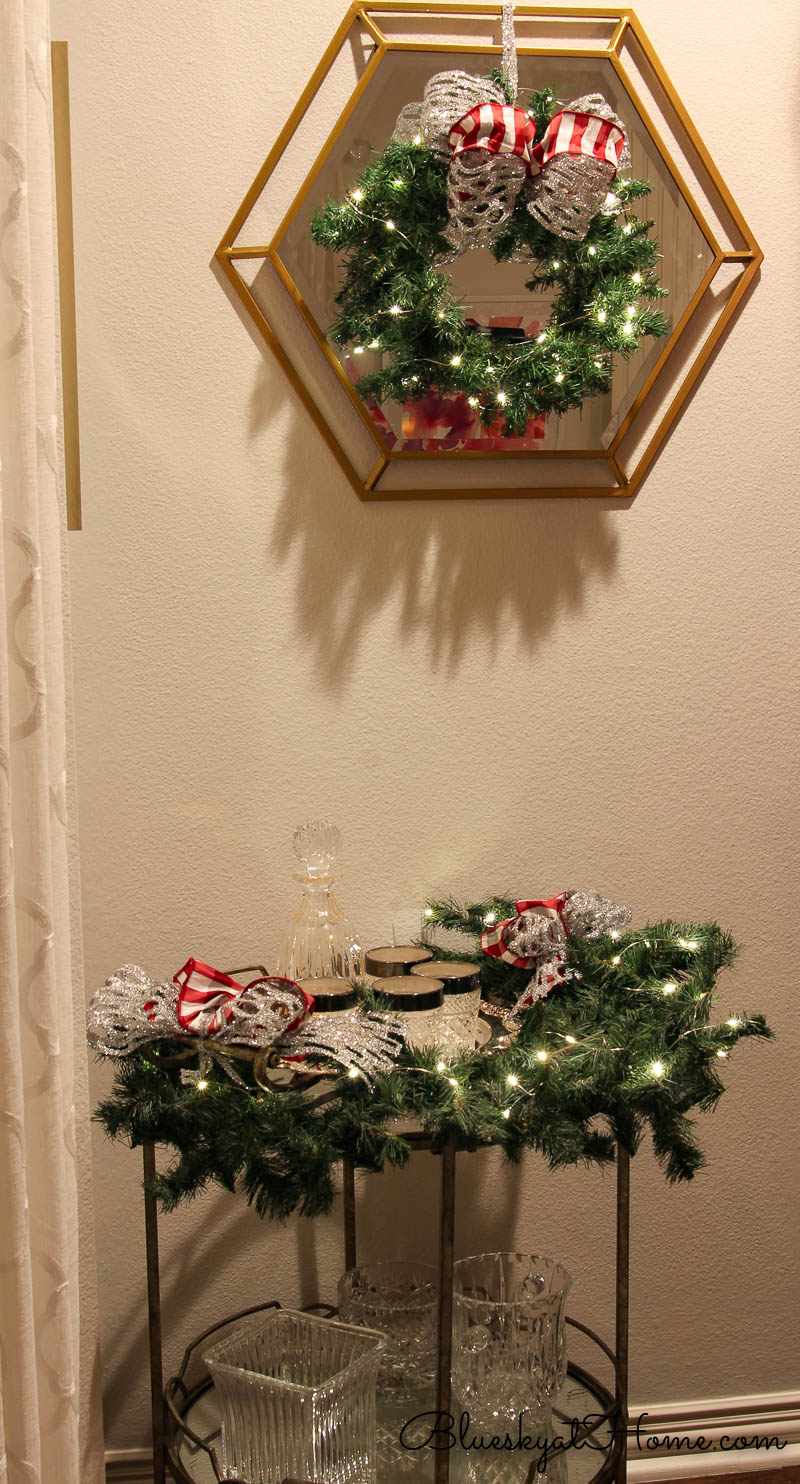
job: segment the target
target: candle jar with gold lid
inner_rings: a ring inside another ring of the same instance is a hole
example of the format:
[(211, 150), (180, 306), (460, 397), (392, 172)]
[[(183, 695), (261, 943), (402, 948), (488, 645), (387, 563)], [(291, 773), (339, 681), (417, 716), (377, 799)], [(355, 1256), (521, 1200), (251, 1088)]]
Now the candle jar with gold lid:
[(432, 959), (432, 950), (415, 945), (387, 945), (382, 947), (370, 949), (365, 956), (365, 969), (368, 974), (381, 978), (396, 976), (404, 976), (410, 974), (415, 966)]
[(347, 1012), (357, 1008), (359, 1001), (358, 993), (353, 981), (340, 977), (322, 976), (317, 978), (309, 978), (299, 981), (300, 987), (314, 999), (314, 1016), (328, 1016)]
[(457, 961), (429, 961), (416, 964), (410, 974), (429, 982), (433, 979), (442, 981), (444, 996), (437, 1042), (446, 1053), (453, 1055), (475, 1048), (481, 999), (480, 966), (476, 963)]
[(442, 1029), (441, 1014), (444, 998), (442, 980), (429, 977), (425, 979), (410, 975), (393, 975), (373, 979), (374, 990), (387, 1002), (390, 1009), (404, 1018), (407, 1032), (407, 1045), (416, 1049), (428, 1046), (438, 1045)]

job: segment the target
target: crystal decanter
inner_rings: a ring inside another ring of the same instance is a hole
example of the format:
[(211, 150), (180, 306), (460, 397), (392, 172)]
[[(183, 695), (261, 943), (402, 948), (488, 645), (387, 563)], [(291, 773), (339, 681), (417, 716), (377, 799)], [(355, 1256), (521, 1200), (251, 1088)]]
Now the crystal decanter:
[(363, 972), (362, 949), (333, 895), (331, 869), (341, 842), (341, 834), (337, 827), (327, 820), (316, 820), (297, 827), (293, 836), (293, 847), (303, 869), (295, 877), (302, 883), (303, 895), (299, 909), (291, 919), (284, 938), (277, 969), (278, 974), (296, 981), (333, 976), (354, 979)]

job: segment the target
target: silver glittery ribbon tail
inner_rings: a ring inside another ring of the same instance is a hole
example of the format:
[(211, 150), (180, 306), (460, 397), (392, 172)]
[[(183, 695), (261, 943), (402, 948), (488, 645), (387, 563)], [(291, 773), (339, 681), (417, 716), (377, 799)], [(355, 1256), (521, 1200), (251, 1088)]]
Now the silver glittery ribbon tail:
[(126, 964), (113, 973), (93, 996), (87, 1011), (87, 1039), (90, 1046), (100, 1054), (110, 1057), (124, 1057), (151, 1041), (172, 1036), (180, 1029), (177, 1018), (177, 1003), (180, 987), (173, 981), (156, 981), (139, 966)]
[(377, 1012), (354, 1010), (331, 1018), (322, 1015), (313, 1017), (297, 1032), (279, 1044), (279, 1049), (286, 1055), (315, 1056), (338, 1065), (345, 1070), (359, 1073), (371, 1087), (379, 1075), (392, 1071), (405, 1039), (405, 1027), (402, 1019)]

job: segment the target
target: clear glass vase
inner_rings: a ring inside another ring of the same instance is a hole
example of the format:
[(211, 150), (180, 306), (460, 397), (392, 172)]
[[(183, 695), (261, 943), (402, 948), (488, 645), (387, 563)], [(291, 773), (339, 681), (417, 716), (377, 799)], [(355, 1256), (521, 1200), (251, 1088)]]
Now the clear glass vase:
[(253, 1484), (281, 1484), (288, 1478), (323, 1481), (327, 1484), (376, 1484), (376, 1377), (385, 1337), (372, 1331), (290, 1310), (278, 1310), (249, 1319), (203, 1356), (218, 1393), (221, 1415), (224, 1477), (244, 1479)]
[(438, 1272), (432, 1266), (404, 1261), (385, 1261), (349, 1269), (340, 1279), (338, 1287), (338, 1308), (340, 1316), (345, 1322), (383, 1332), (386, 1338), (386, 1347), (381, 1357), (378, 1374), (378, 1395), (389, 1402), (399, 1402), (433, 1386), (436, 1370), (438, 1303)]
[(566, 1377), (567, 1357), (564, 1320), (565, 1302), (573, 1281), (563, 1265), (548, 1257), (510, 1253), (491, 1253), (460, 1260), (454, 1267), (453, 1328), (453, 1387), (459, 1404), (468, 1411), (473, 1422), (489, 1426), (499, 1420), (515, 1422), (521, 1412), (528, 1417), (546, 1415)]
[(298, 827), (293, 834), (293, 848), (303, 868), (296, 878), (302, 884), (303, 894), (299, 909), (291, 919), (283, 940), (276, 973), (296, 981), (324, 977), (357, 978), (363, 973), (363, 953), (345, 915), (337, 904), (332, 892), (333, 878), (330, 871), (341, 843), (340, 830), (329, 821), (317, 820)]

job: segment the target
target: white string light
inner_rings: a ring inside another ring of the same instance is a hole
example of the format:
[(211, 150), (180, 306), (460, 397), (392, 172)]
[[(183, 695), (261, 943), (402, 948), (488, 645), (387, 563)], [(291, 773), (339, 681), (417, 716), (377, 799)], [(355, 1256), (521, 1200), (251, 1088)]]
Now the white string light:
[(655, 1078), (660, 1078), (664, 1075), (665, 1069), (664, 1065), (660, 1060), (656, 1060), (651, 1064), (650, 1071)]
[(545, 1049), (540, 1049), (536, 1054), (537, 1060), (542, 1063), (547, 1062), (549, 1058), (549, 1054)]
[(199, 1092), (202, 1092), (206, 1090), (208, 1086), (208, 1081), (205, 1079), (201, 1079), (196, 1082), (196, 1087)]

